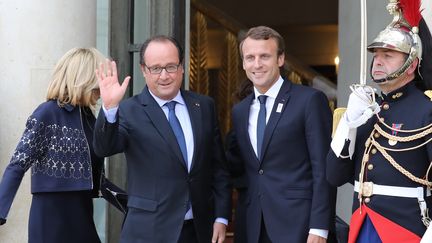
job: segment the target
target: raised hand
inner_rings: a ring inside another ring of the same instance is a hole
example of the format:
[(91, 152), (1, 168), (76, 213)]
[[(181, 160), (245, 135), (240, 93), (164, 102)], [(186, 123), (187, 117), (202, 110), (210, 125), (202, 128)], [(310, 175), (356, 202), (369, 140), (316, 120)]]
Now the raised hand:
[(118, 106), (126, 91), (130, 79), (130, 75), (126, 77), (121, 85), (118, 80), (117, 68), (115, 61), (106, 60), (105, 64), (101, 63), (98, 69), (95, 70), (96, 76), (98, 80), (99, 84), (101, 98), (105, 109), (109, 109)]
[(366, 123), (369, 118), (376, 114), (380, 111), (380, 107), (377, 103), (374, 98), (374, 91), (371, 87), (367, 86), (362, 87), (361, 85), (356, 87), (352, 87), (352, 92), (349, 97), (348, 103), (345, 115), (348, 123), (348, 126), (352, 128), (356, 128)]

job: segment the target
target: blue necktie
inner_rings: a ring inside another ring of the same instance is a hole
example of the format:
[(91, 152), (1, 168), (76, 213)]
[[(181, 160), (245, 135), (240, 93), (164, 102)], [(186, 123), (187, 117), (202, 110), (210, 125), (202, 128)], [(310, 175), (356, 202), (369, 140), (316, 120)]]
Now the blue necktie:
[[(175, 105), (178, 103), (175, 101), (171, 101), (164, 104), (168, 107), (169, 111), (168, 116), (169, 123), (175, 135), (181, 151), (183, 156), (185, 165), (187, 170), (188, 170), (188, 166), (187, 153), (186, 144), (184, 134), (179, 121), (175, 113)], [(191, 207), (191, 203), (189, 198), (186, 207), (186, 211), (187, 213), (190, 209)]]
[(168, 108), (169, 110), (168, 117), (169, 123), (174, 133), (181, 151), (183, 156), (186, 167), (187, 168), (188, 168), (187, 151), (185, 139), (184, 134), (179, 121), (175, 113), (175, 105), (178, 103), (175, 101), (171, 101), (165, 104)]
[(258, 159), (261, 159), (262, 146), (265, 128), (266, 126), (266, 105), (265, 107), (267, 96), (265, 95), (261, 95), (257, 97), (260, 103), (260, 109), (258, 114), (257, 125), (257, 155)]

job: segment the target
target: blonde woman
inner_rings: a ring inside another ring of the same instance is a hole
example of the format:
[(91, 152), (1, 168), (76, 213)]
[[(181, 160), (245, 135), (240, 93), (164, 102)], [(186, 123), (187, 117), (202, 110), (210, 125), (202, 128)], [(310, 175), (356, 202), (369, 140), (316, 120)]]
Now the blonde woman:
[(4, 224), (17, 190), (26, 171), (31, 168), (31, 191), (33, 196), (30, 212), (28, 242), (33, 243), (56, 243), (60, 242), (83, 243), (100, 242), (93, 219), (93, 209), (92, 198), (97, 196), (99, 182), (103, 161), (95, 155), (91, 146), (93, 138), (93, 129), (95, 118), (93, 113), (96, 102), (99, 97), (98, 83), (94, 71), (105, 58), (100, 52), (93, 48), (74, 48), (66, 53), (59, 61), (54, 70), (47, 94), (47, 101), (41, 104), (27, 120), (26, 127), (8, 166), (5, 170), (0, 186), (0, 223)]

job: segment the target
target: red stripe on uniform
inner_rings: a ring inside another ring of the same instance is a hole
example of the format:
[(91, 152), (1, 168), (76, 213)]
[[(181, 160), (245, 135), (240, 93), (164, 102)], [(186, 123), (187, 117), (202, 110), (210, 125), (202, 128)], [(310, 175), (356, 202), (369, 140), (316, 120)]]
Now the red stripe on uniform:
[(347, 241), (350, 243), (355, 243), (366, 215), (368, 215), (372, 222), (377, 232), (383, 243), (420, 243), (421, 238), (417, 235), (397, 224), (384, 217), (378, 213), (369, 208), (363, 204), (361, 207), (361, 214), (359, 208), (353, 213), (350, 224), (349, 240)]
[(362, 204), (361, 208), (361, 212), (360, 209), (360, 207), (354, 212), (351, 218), (349, 232), (349, 236), (348, 243), (355, 243), (359, 233), (364, 220), (366, 215), (365, 207)]

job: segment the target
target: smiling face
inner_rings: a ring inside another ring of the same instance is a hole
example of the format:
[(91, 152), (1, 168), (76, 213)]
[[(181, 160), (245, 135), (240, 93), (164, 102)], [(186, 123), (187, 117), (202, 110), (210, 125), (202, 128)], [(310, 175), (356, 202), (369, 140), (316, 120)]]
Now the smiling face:
[(275, 83), (280, 75), (280, 68), (284, 63), (284, 54), (278, 55), (277, 53), (278, 49), (276, 40), (274, 38), (270, 38), (266, 40), (256, 40), (248, 37), (244, 41), (241, 48), (243, 59), (243, 68), (245, 71), (248, 78), (249, 78), (260, 93), (263, 94)]
[(183, 67), (181, 63), (176, 72), (172, 72), (168, 73), (164, 68), (160, 74), (152, 74), (147, 67), (151, 68), (158, 67), (165, 67), (171, 65), (178, 65), (180, 62), (176, 46), (170, 41), (165, 40), (163, 41), (154, 41), (149, 43), (144, 55), (144, 64), (141, 65), (141, 69), (146, 80), (147, 86), (152, 93), (163, 100), (171, 100), (176, 96), (180, 89), (183, 77)]

